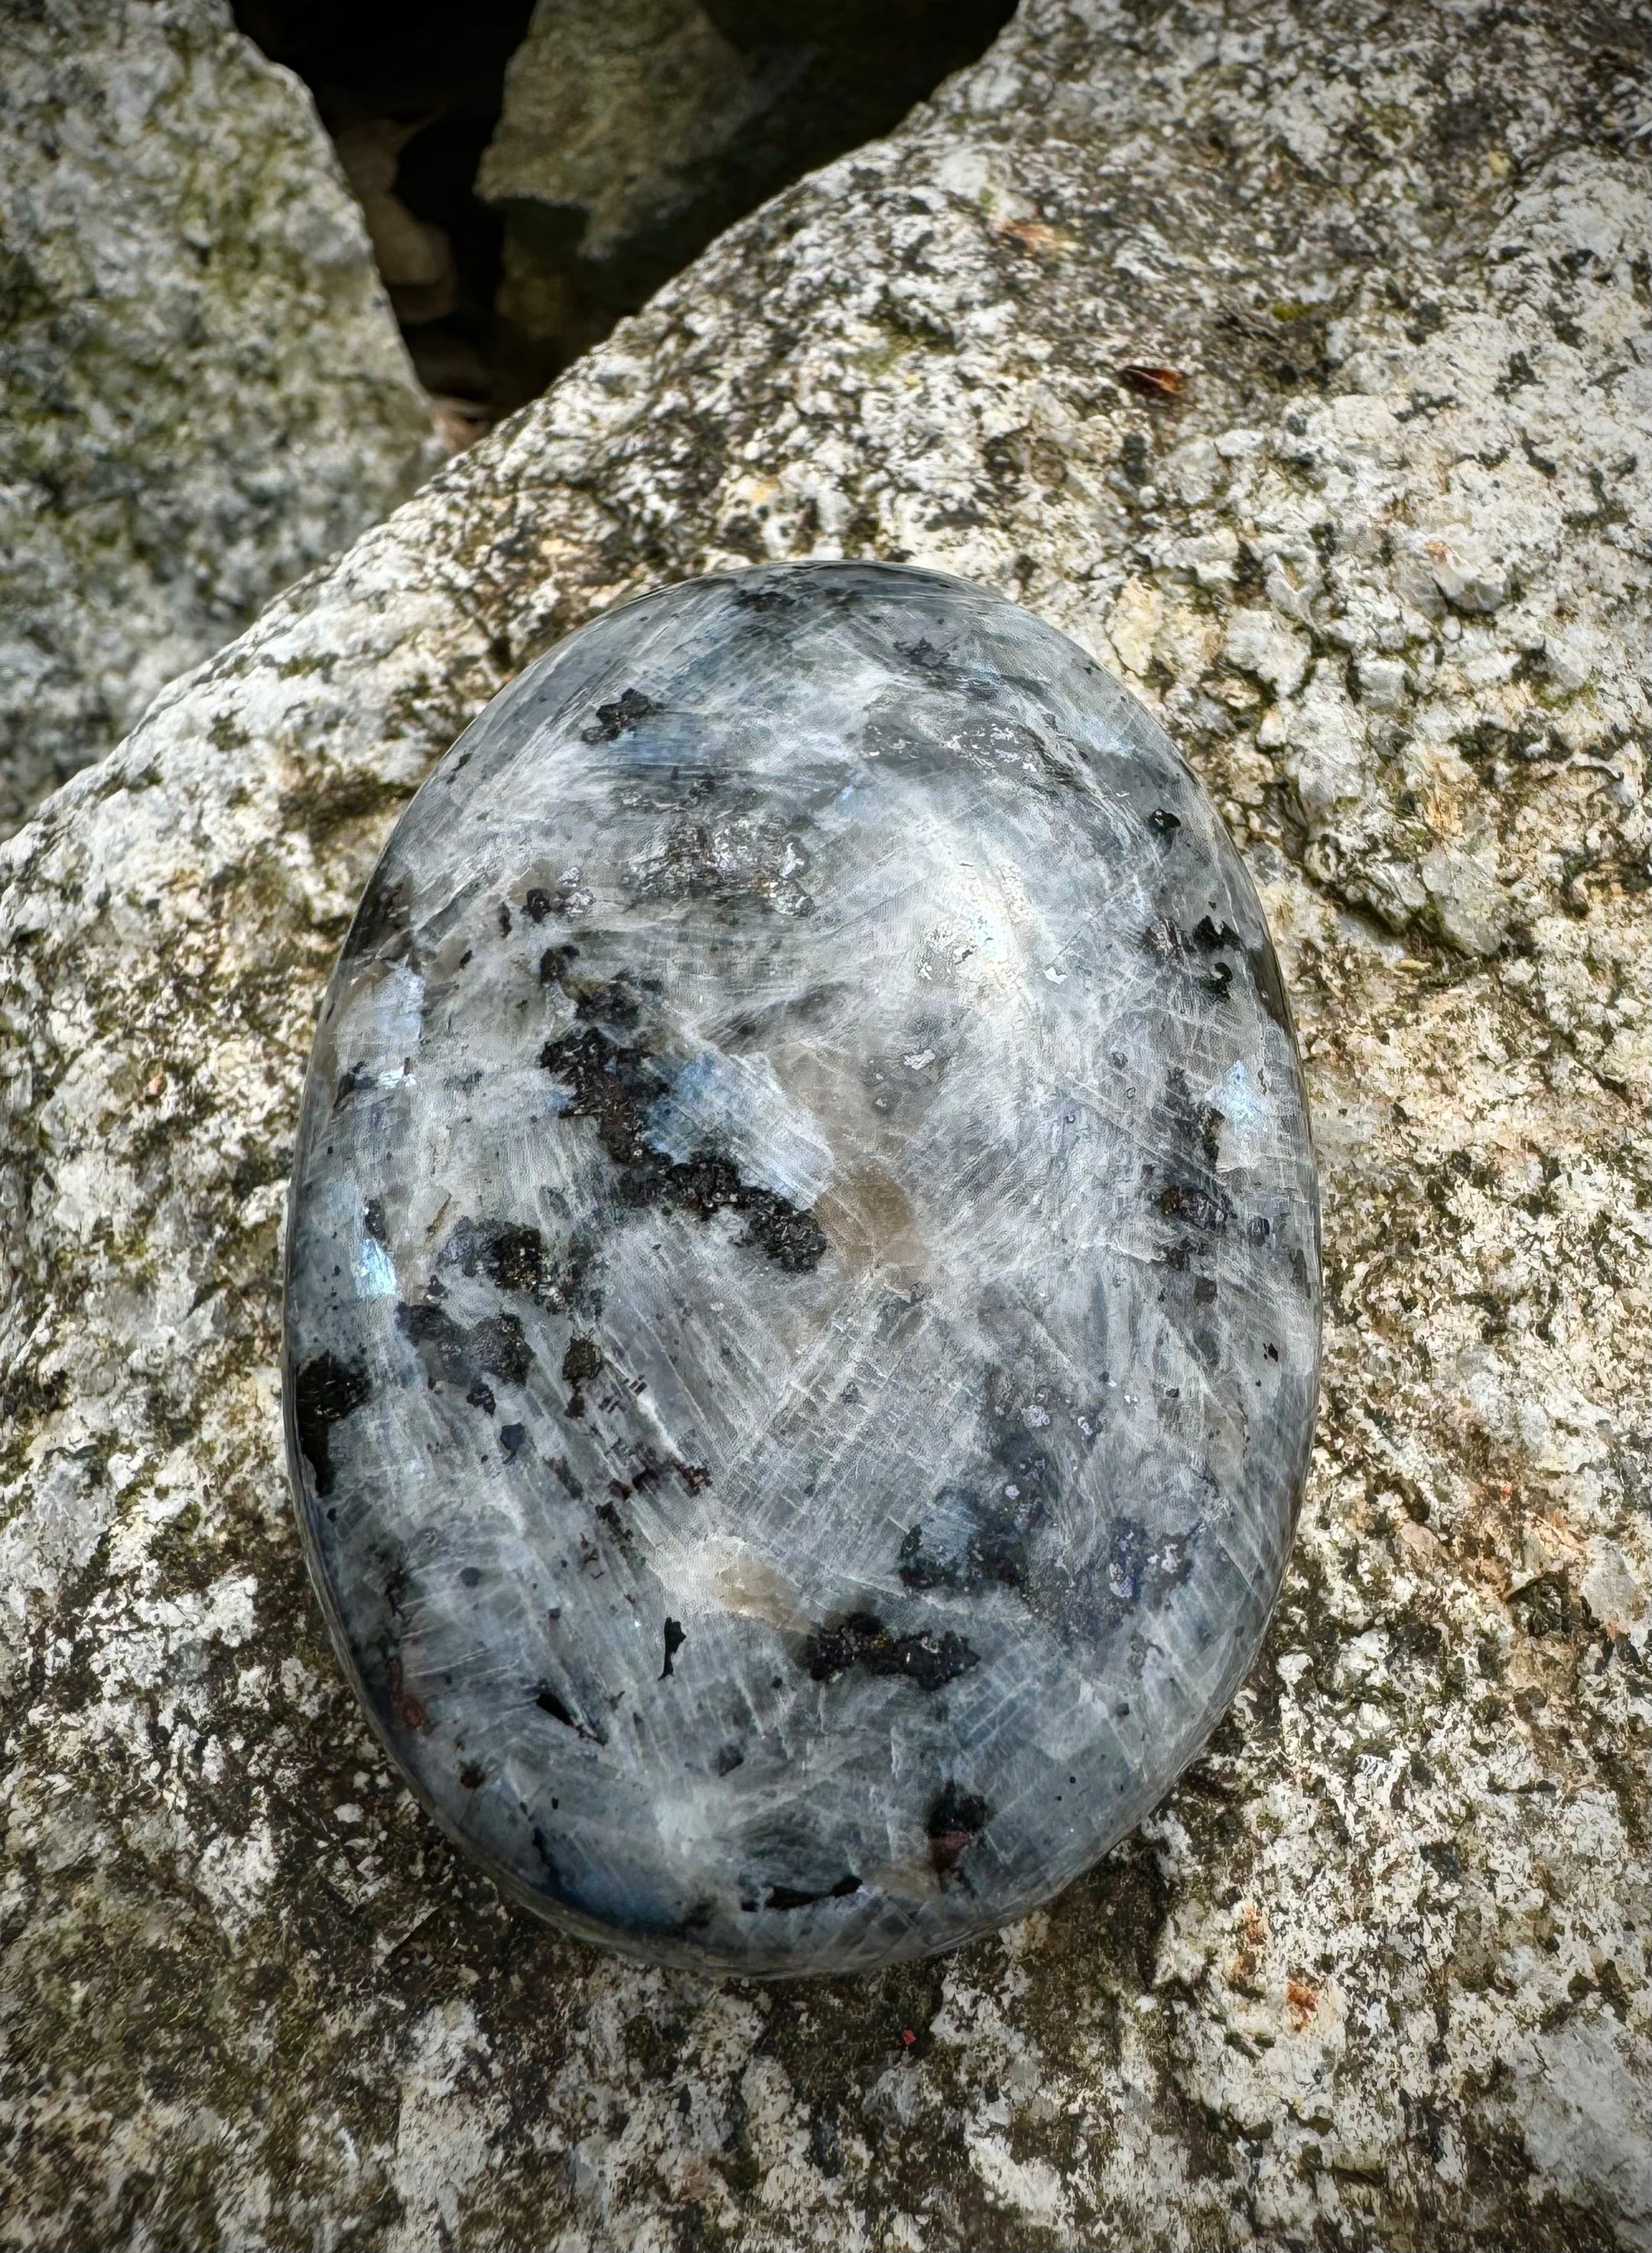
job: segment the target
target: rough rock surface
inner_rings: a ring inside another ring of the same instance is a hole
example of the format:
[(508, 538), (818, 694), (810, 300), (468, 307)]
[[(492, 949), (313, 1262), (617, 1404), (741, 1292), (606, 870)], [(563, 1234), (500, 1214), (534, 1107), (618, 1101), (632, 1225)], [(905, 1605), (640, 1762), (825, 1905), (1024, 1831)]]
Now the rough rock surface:
[(617, 8), (610, 0), (540, 0), (525, 40), (506, 73), (503, 115), (478, 173), (478, 193), (502, 206), (525, 203), (563, 209), (577, 232), (579, 254), (596, 261), (611, 260), (631, 238), (668, 227), (695, 196), (695, 174), (723, 152), (772, 96), (696, 0), (650, 0)]
[[(13, 2244), (939, 2247), (1652, 2245), (1649, 1947), (1645, 680), (1652, 413), (1644, 10), (1034, 3), (989, 56), (902, 131), (767, 206), (561, 384), (152, 709), (124, 751), (72, 784), (12, 846), (3, 930), (8, 1129), (6, 1377), (3, 2237)], [(917, 1970), (777, 1993), (625, 1968), (503, 1910), (387, 1783), (311, 1608), (278, 1461), (276, 1234), (303, 1065), (328, 963), (393, 814), (461, 726), (528, 655), (622, 593), (734, 556), (907, 553), (1017, 591), (1154, 696), (1242, 836), (1271, 912), (1304, 1036), (1326, 1196), (1327, 1364), (1320, 1437), (1298, 1547), (1269, 1647), (1214, 1749), (1133, 1842), (1028, 1924)]]
[(238, 633), (275, 591), (337, 550), (407, 495), (444, 457), (375, 275), (364, 229), (306, 92), (234, 30), (224, 0), (44, 0), (0, 15), (0, 834), (74, 769), (108, 750), (164, 683)]

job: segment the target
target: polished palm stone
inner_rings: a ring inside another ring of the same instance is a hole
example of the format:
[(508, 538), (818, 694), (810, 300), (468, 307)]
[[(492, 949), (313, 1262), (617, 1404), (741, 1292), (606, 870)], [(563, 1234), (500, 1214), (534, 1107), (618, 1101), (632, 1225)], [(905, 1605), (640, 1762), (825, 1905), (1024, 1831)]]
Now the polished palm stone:
[(361, 904), (325, 1004), (303, 1106), (289, 1230), (285, 1394), (290, 1461), (312, 1566), (338, 1648), (387, 1745), (429, 1810), (512, 1894), (569, 1929), (652, 1957), (761, 1973), (861, 1969), (951, 1944), (1044, 1901), (1134, 1825), (1196, 1753), (1253, 1661), (1282, 1575), (1310, 1441), (1319, 1333), (1315, 1182), (1293, 1029), (1256, 894), (1208, 802), (1158, 723), (1063, 635), (986, 590), (915, 568), (827, 563), (718, 575), (634, 601), (569, 637), (484, 711), (401, 819)]

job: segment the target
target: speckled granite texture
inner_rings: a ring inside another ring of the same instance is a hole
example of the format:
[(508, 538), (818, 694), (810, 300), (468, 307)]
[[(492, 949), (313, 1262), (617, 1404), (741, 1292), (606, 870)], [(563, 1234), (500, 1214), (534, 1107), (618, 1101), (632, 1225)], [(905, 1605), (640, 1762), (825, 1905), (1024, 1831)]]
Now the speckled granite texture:
[[(158, 706), (115, 759), (70, 785), (0, 862), (0, 1086), (6, 1093), (0, 1648), (4, 1662), (0, 2243), (404, 2249), (1042, 2253), (1129, 2246), (1526, 2253), (1652, 2244), (1648, 1433), (1646, 729), (1652, 439), (1647, 11), (1571, 6), (1035, 4), (899, 136), (801, 185), (729, 237), (567, 380)], [(281, 1457), (278, 1243), (303, 1071), (337, 950), (397, 813), (486, 701), (563, 633), (632, 592), (761, 556), (905, 555), (1021, 595), (1158, 711), (1244, 846), (1297, 1014), (1325, 1212), (1325, 1383), (1300, 1526), (1272, 1629), (1227, 1720), (1165, 1807), (1048, 1909), (945, 1957), (857, 1978), (768, 1988), (624, 1964), (504, 1906), (397, 1788), (330, 1652), (297, 1543)]]
[(360, 218), (306, 88), (242, 37), (221, 0), (10, 0), (0, 10), (0, 833), (10, 834), (71, 771), (111, 750), (171, 679), (234, 638), (277, 590), (316, 567), (408, 494), (446, 455), (397, 332)]
[(463, 736), (403, 819), (373, 878), (323, 1014), (298, 1143), (289, 1240), (285, 1392), (295, 1489), (338, 1638), (391, 1751), (445, 1825), (528, 1905), (652, 1957), (765, 1973), (859, 1970), (942, 1948), (1036, 1908), (1130, 1830), (1193, 1758), (1252, 1662), (1279, 1582), (1308, 1454), (1319, 1351), (1319, 1231), (1300, 1072), (1276, 960), (1244, 867), (1161, 727), (1073, 643), (997, 596), (907, 567), (833, 563), (721, 575), (624, 605), (528, 670)]

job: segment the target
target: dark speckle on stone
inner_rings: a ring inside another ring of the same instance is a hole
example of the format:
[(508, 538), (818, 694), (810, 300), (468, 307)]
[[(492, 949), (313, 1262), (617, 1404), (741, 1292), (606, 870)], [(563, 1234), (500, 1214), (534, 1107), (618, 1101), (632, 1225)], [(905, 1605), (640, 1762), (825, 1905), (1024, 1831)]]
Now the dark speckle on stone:
[(1218, 925), (1208, 913), (1194, 926), (1191, 935), (1194, 945), (1202, 952), (1213, 952), (1223, 950), (1241, 951), (1242, 942), (1238, 934), (1224, 922)]
[(852, 1874), (846, 1874), (833, 1884), (818, 1891), (808, 1891), (784, 1885), (774, 1886), (769, 1890), (765, 1906), (772, 1910), (791, 1911), (811, 1907), (827, 1900), (849, 1898), (861, 1890), (861, 1880)]
[(1172, 1180), (1159, 1191), (1156, 1200), (1159, 1210), (1168, 1218), (1181, 1220), (1205, 1232), (1219, 1232), (1226, 1229), (1233, 1210), (1226, 1194), (1213, 1184)]
[(645, 694), (634, 687), (627, 687), (617, 700), (597, 706), (595, 722), (582, 731), (582, 740), (589, 744), (611, 743), (635, 727), (636, 722), (659, 708)]
[(485, 1318), (471, 1331), (471, 1343), (481, 1371), (519, 1385), (526, 1378), (533, 1360), (519, 1318), (511, 1313)]
[[(631, 1531), (617, 1510), (616, 1500), (608, 1500), (597, 1505), (595, 1515), (612, 1539), (623, 1548), (630, 1548), (632, 1541)], [(617, 1499), (628, 1498), (631, 1489), (621, 1482), (614, 1482), (611, 1487)]]
[(549, 1687), (541, 1687), (536, 1694), (534, 1702), (540, 1710), (568, 1727), (575, 1728), (577, 1725), (574, 1715), (561, 1697)]
[(1424, 1843), (1418, 1850), (1422, 1859), (1430, 1865), (1438, 1875), (1449, 1883), (1460, 1883), (1464, 1873), (1461, 1857), (1456, 1847), (1449, 1842), (1439, 1841)]
[(925, 1826), (932, 1866), (944, 1881), (987, 1824), (990, 1811), (986, 1801), (978, 1794), (965, 1791), (950, 1779), (929, 1810)]
[(667, 1616), (664, 1622), (663, 1642), (664, 1661), (659, 1679), (665, 1679), (674, 1673), (674, 1657), (687, 1641), (687, 1632), (677, 1620)]
[(639, 1001), (629, 981), (623, 973), (606, 982), (575, 987), (575, 1012), (581, 1022), (624, 1026), (634, 1025), (639, 1015)]
[(978, 1665), (979, 1657), (965, 1639), (951, 1629), (895, 1636), (875, 1615), (858, 1613), (839, 1625), (825, 1627), (806, 1639), (803, 1660), (812, 1680), (827, 1682), (856, 1667), (873, 1676), (896, 1676), (910, 1679), (924, 1691), (935, 1691)]
[(492, 1376), (519, 1385), (533, 1365), (533, 1357), (519, 1317), (512, 1312), (488, 1315), (470, 1329), (457, 1321), (443, 1306), (425, 1302), (397, 1306), (397, 1326), (418, 1349), (432, 1385), (441, 1381), (469, 1391), (481, 1376)]
[(587, 1337), (576, 1336), (570, 1340), (562, 1359), (561, 1371), (563, 1380), (576, 1385), (598, 1376), (603, 1366), (603, 1356), (594, 1341)]
[(543, 1237), (537, 1228), (510, 1224), (479, 1224), (467, 1217), (457, 1221), (440, 1255), (443, 1263), (456, 1265), (467, 1275), (485, 1272), (505, 1291), (520, 1294), (537, 1293), (546, 1280), (547, 1263)]
[(1028, 1578), (1033, 1532), (1043, 1506), (1029, 1479), (1011, 1508), (974, 1509), (979, 1522), (968, 1536), (960, 1553), (938, 1555), (925, 1548), (923, 1525), (910, 1526), (899, 1545), (898, 1567), (901, 1581), (915, 1591), (942, 1587), (972, 1593), (993, 1584), (1021, 1588)]
[(370, 1398), (372, 1382), (364, 1368), (346, 1365), (330, 1352), (317, 1356), (300, 1370), (296, 1390), (296, 1420), (300, 1449), (310, 1466), (316, 1493), (324, 1498), (333, 1491), (334, 1475), (330, 1454), (330, 1428), (350, 1416)]
[[(629, 1206), (666, 1203), (706, 1220), (726, 1210), (746, 1217), (745, 1238), (785, 1272), (811, 1273), (826, 1251), (826, 1237), (812, 1212), (797, 1210), (786, 1197), (742, 1180), (732, 1162), (712, 1147), (700, 1149), (679, 1159), (657, 1148), (649, 1126), (650, 1113), (668, 1098), (671, 1082), (641, 1042), (618, 1038), (594, 1025), (544, 1044), (540, 1065), (569, 1091), (561, 1114), (567, 1119), (595, 1120), (602, 1147), (618, 1171), (617, 1195)], [(639, 1014), (636, 999), (624, 980), (582, 993), (576, 1006), (579, 1014), (628, 1027)]]

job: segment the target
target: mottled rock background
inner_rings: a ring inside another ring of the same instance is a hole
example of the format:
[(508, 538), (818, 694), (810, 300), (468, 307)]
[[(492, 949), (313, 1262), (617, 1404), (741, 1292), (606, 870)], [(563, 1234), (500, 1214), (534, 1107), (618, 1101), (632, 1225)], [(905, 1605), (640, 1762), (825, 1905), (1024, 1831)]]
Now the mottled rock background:
[(238, 634), (275, 591), (338, 550), (409, 492), (445, 456), (381, 291), (363, 225), (307, 94), (234, 30), (224, 0), (9, 0), (0, 10), (0, 834), (10, 831), (49, 788), (114, 745), (162, 686)]
[[(993, 52), (887, 144), (849, 157), (744, 223), (561, 384), (149, 713), (133, 739), (11, 843), (3, 919), (6, 1210), (0, 2242), (18, 2245), (903, 2248), (1652, 2246), (1649, 1939), (1645, 748), (1652, 372), (1644, 9), (1031, 2)], [(1077, 635), (1156, 702), (1225, 806), (1265, 893), (1303, 1030), (1327, 1196), (1328, 1360), (1320, 1444), (1296, 1557), (1268, 1651), (1211, 1752), (1139, 1836), (1042, 1916), (951, 1959), (866, 1982), (773, 1991), (624, 1968), (505, 1912), (391, 1787), (321, 1638), (282, 1486), (275, 1392), (277, 1236), (298, 1088), (321, 985), (377, 846), (432, 758), (525, 659), (623, 593), (719, 561), (833, 553), (910, 555), (1004, 587)]]

